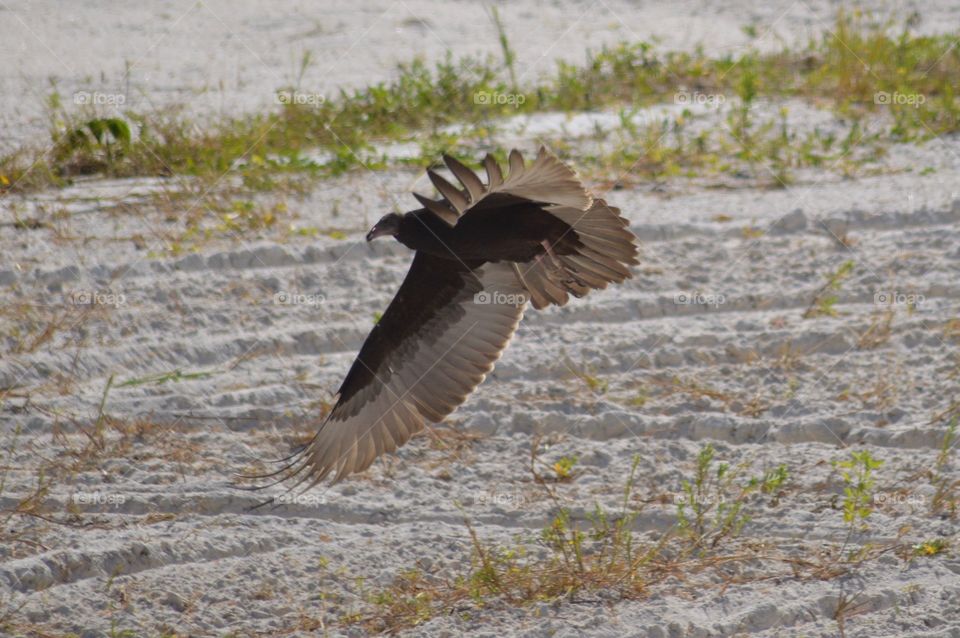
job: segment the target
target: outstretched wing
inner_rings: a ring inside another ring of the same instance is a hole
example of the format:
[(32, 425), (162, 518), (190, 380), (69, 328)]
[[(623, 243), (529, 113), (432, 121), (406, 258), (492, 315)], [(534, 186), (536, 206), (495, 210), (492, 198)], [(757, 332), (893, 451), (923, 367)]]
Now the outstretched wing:
[(468, 264), (417, 253), (400, 289), (367, 338), (339, 390), (335, 406), (309, 444), (293, 458), (282, 478), (303, 475), (294, 487), (309, 479), (315, 484), (332, 474), (335, 481), (366, 468), (382, 453), (395, 451), (428, 422), (439, 422), (459, 406), (492, 369), (521, 320), (526, 300), (510, 266), (498, 264)]
[(495, 159), (490, 154), (483, 160), (488, 179), (486, 186), (475, 173), (451, 156), (444, 156), (445, 165), (463, 186), (462, 190), (430, 170), (427, 174), (444, 199), (432, 200), (416, 195), (421, 204), (454, 225), (461, 219), (485, 214), (503, 205), (514, 205), (518, 201), (528, 201), (568, 225), (570, 230), (539, 257), (532, 260), (513, 264), (512, 268), (535, 308), (540, 309), (550, 304), (565, 305), (570, 295), (581, 297), (592, 289), (602, 289), (612, 282), (619, 283), (632, 276), (628, 266), (638, 265), (636, 240), (619, 210), (590, 195), (572, 170), (560, 160), (541, 147), (536, 159), (528, 164), (517, 150), (510, 151), (509, 172), (505, 179)]

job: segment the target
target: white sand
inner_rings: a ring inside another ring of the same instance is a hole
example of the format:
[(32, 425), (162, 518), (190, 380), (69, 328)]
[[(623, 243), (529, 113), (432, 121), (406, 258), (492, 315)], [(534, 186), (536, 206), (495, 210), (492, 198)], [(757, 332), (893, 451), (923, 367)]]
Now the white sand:
[[(101, 636), (114, 627), (145, 635), (304, 635), (303, 618), (323, 619), (332, 635), (363, 633), (336, 624), (344, 614), (365, 609), (363, 591), (386, 585), (402, 570), (416, 566), (435, 576), (462, 572), (470, 544), (457, 503), (461, 503), (483, 539), (508, 544), (536, 537), (555, 507), (531, 481), (527, 465), (534, 432), (551, 434), (545, 460), (576, 454), (582, 475), (556, 489), (580, 521), (597, 501), (615, 507), (633, 455), (640, 454), (636, 532), (663, 533), (676, 522), (675, 500), (702, 444), (713, 441), (720, 461), (749, 464), (748, 476), (787, 463), (792, 478), (778, 504), (752, 501), (743, 539), (808, 557), (842, 542), (847, 533), (837, 504), (843, 485), (829, 463), (864, 447), (885, 462), (877, 475), (877, 508), (856, 543), (918, 542), (937, 537), (957, 542), (956, 521), (929, 513), (934, 489), (925, 473), (937, 457), (945, 423), (929, 422), (954, 399), (960, 286), (960, 141), (939, 139), (920, 147), (896, 147), (886, 165), (915, 170), (849, 180), (808, 172), (788, 190), (708, 189), (676, 183), (611, 191), (644, 245), (636, 279), (558, 310), (531, 311), (497, 369), (450, 422), (484, 438), (468, 447), (441, 450), (424, 435), (366, 473), (277, 510), (246, 511), (258, 498), (230, 487), (232, 472), (288, 453), (292, 438), (335, 390), (370, 326), (396, 290), (410, 259), (405, 249), (391, 242), (362, 243), (362, 231), (395, 201), (409, 207), (412, 172), (356, 173), (321, 184), (303, 200), (288, 201), (300, 225), (347, 230), (348, 238), (212, 239), (199, 252), (175, 258), (151, 258), (179, 229), (148, 198), (167, 187), (163, 180), (97, 181), (0, 205), (0, 305), (33, 304), (40, 317), (25, 342), (30, 345), (52, 316), (62, 327), (32, 352), (11, 351), (18, 337), (3, 336), (0, 387), (15, 387), (0, 407), (6, 473), (0, 507), (12, 508), (35, 489), (40, 466), (73, 463), (64, 446), (82, 448), (111, 374), (115, 380), (104, 411), (114, 418), (162, 424), (53, 483), (48, 497), (52, 523), (22, 515), (5, 520), (5, 534), (23, 539), (0, 545), (0, 611), (17, 634)], [(147, 55), (142, 72), (167, 70), (140, 85), (154, 92), (165, 85), (174, 99), (228, 75), (233, 83), (223, 92), (252, 109), (261, 99), (251, 87), (272, 89), (303, 47), (343, 54), (326, 86), (386, 77), (395, 51), (436, 55), (443, 46), (404, 21), (406, 8), (421, 12), (458, 52), (493, 49), (491, 30), (474, 4), (396, 3), (388, 20), (367, 20), (377, 10), (344, 3), (317, 19), (304, 17), (309, 6), (262, 15), (253, 3), (215, 4), (200, 9), (173, 28), (188, 5), (170, 3), (161, 17), (119, 8), (107, 18), (92, 2), (73, 9), (0, 7), (0, 15), (16, 13), (76, 67), (61, 76), (80, 87), (83, 74), (118, 73), (126, 56)], [(435, 618), (410, 633), (418, 635), (836, 636), (837, 596), (857, 594), (858, 613), (845, 622), (848, 637), (960, 636), (960, 561), (953, 551), (906, 562), (891, 554), (839, 580), (795, 579), (787, 566), (747, 564), (742, 583), (722, 588), (707, 575), (656, 586), (644, 600), (621, 601), (598, 595), (516, 609), (505, 605)], [(660, 34), (671, 47), (688, 46), (715, 32), (732, 48), (753, 16), (741, 6), (625, 9), (608, 3), (639, 35)], [(503, 9), (537, 35), (590, 28), (568, 4), (527, 2)], [(857, 264), (838, 294), (839, 317), (800, 318), (827, 274), (849, 258)], [(921, 296), (915, 310), (897, 305), (889, 339), (872, 349), (858, 347), (858, 338), (884, 309), (876, 293)], [(795, 33), (808, 17), (824, 22), (832, 5), (800, 2), (776, 28)], [(659, 391), (674, 376), (728, 394), (732, 401)], [(31, 85), (57, 65), (34, 54), (22, 69)], [(632, 37), (622, 21), (600, 19), (600, 40)], [(607, 393), (591, 392), (567, 363), (609, 383)], [(123, 382), (175, 371), (206, 375), (123, 386)], [(716, 306), (676, 304), (679, 292), (723, 299)], [(72, 306), (63, 297), (79, 291), (99, 293), (97, 306)], [(55, 220), (54, 229), (13, 229), (13, 219)], [(348, 51), (344, 44), (373, 24), (371, 45)], [(280, 291), (312, 296), (303, 305), (274, 304)], [(549, 116), (530, 123), (538, 136), (559, 127)], [(772, 24), (788, 3), (763, 9), (757, 20)], [(4, 18), (0, 39), (12, 28), (30, 52), (36, 44)], [(948, 14), (956, 8), (925, 8), (925, 25)], [(521, 58), (529, 60), (537, 46), (515, 37)], [(757, 417), (742, 413), (755, 397), (768, 407)], [(244, 57), (247, 45), (269, 61), (259, 68)], [(96, 44), (75, 50), (81, 34), (98, 34)], [(952, 456), (943, 475), (957, 481), (958, 463)], [(630, 405), (640, 386), (650, 396), (643, 406)], [(743, 234), (747, 225), (769, 231), (759, 238)], [(853, 243), (845, 249), (832, 237), (846, 232)], [(146, 55), (143, 43), (168, 32)]]

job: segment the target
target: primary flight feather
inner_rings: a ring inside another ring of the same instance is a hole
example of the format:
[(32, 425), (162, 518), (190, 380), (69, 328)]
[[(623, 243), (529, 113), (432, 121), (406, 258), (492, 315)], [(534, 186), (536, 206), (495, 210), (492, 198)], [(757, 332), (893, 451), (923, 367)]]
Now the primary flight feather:
[(388, 214), (378, 221), (366, 236), (367, 241), (389, 235), (416, 252), (399, 291), (365, 341), (337, 393), (334, 406), (311, 441), (279, 473), (284, 480), (297, 476), (313, 485), (331, 476), (335, 481), (365, 469), (381, 454), (397, 450), (428, 422), (439, 422), (456, 409), (488, 374), (514, 334), (528, 300), (537, 309), (567, 303), (570, 295), (577, 297), (631, 277), (629, 266), (637, 264), (635, 238), (617, 209), (590, 195), (570, 168), (542, 148), (534, 161), (526, 164), (518, 150), (511, 151), (506, 176), (490, 154), (483, 160), (487, 183), (456, 159), (444, 155), (445, 165), (464, 188), (457, 187), (431, 170), (427, 174), (443, 199), (434, 200), (415, 194), (423, 208), (403, 214)]

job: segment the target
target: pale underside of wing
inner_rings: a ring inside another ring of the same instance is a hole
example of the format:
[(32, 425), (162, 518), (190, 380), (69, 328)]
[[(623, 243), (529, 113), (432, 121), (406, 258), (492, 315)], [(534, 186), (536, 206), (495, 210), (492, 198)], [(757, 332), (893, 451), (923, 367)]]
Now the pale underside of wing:
[(307, 481), (314, 485), (331, 475), (338, 482), (348, 474), (364, 470), (381, 454), (393, 452), (427, 424), (441, 421), (462, 403), (491, 370), (512, 336), (522, 316), (526, 298), (510, 266), (505, 264), (486, 264), (472, 271), (464, 271), (465, 285), (455, 298), (387, 355), (380, 373), (346, 401), (338, 401), (314, 438), (289, 466), (287, 477), (304, 474), (295, 486)]

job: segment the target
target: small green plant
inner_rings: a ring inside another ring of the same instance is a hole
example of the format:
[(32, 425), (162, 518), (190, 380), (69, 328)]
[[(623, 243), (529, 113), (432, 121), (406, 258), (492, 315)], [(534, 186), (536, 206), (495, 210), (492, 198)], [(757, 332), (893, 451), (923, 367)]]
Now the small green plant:
[(838, 316), (835, 307), (838, 300), (836, 293), (841, 287), (842, 283), (853, 271), (855, 264), (851, 259), (843, 263), (838, 269), (830, 274), (826, 282), (817, 292), (803, 315), (804, 319), (822, 316)]
[(751, 163), (757, 159), (757, 151), (755, 144), (751, 113), (758, 91), (757, 59), (753, 56), (747, 55), (742, 60), (740, 64), (741, 73), (736, 86), (736, 90), (739, 101), (728, 117), (728, 127), (735, 142), (739, 147), (739, 157)]
[(758, 492), (774, 496), (773, 504), (777, 503), (777, 494), (789, 478), (786, 465), (781, 465), (759, 477), (750, 478), (744, 485), (736, 483), (736, 472), (726, 463), (715, 463), (715, 448), (709, 443), (702, 447), (697, 457), (693, 480), (684, 479), (681, 483), (681, 495), (677, 500), (677, 524), (679, 532), (691, 541), (690, 550), (701, 550), (715, 547), (724, 539), (738, 536), (743, 527), (751, 518), (745, 513), (745, 507), (751, 494)]
[(935, 489), (931, 502), (931, 513), (936, 514), (944, 512), (949, 512), (951, 516), (956, 516), (958, 500), (955, 494), (957, 488), (960, 484), (960, 479), (952, 479), (945, 471), (956, 441), (957, 430), (960, 417), (954, 416), (946, 430), (936, 462), (930, 476), (931, 482)]
[(773, 497), (771, 502), (774, 506), (779, 503), (779, 494), (789, 479), (789, 475), (786, 464), (780, 464), (776, 468), (766, 471), (762, 477), (755, 477), (749, 480), (749, 487), (754, 488), (759, 488), (761, 493)]
[(629, 398), (627, 402), (629, 406), (639, 408), (643, 407), (649, 399), (647, 392), (643, 388), (639, 388), (633, 396)]
[(589, 364), (584, 363), (583, 366), (576, 366), (570, 358), (565, 358), (565, 364), (570, 371), (579, 379), (584, 382), (589, 390), (596, 394), (604, 394), (609, 388), (609, 383), (597, 375)]
[(849, 526), (851, 532), (855, 529), (858, 521), (863, 525), (873, 510), (872, 504), (875, 482), (873, 471), (883, 466), (883, 461), (874, 459), (868, 450), (861, 451), (852, 451), (848, 460), (834, 461), (834, 466), (840, 471), (844, 484), (843, 519)]
[(108, 634), (110, 638), (136, 638), (137, 634), (133, 629), (120, 629), (118, 628), (116, 619), (111, 619), (111, 624), (109, 634)]
[(916, 557), (926, 557), (935, 556), (944, 552), (949, 548), (949, 543), (946, 539), (940, 538), (935, 538), (918, 543), (912, 547), (912, 555)]
[(433, 617), (435, 601), (433, 592), (425, 576), (421, 570), (415, 568), (402, 571), (395, 579), (391, 588), (379, 590), (371, 593), (367, 596), (368, 601), (374, 605), (384, 608), (392, 615), (404, 617), (410, 626), (417, 626), (429, 620)]
[[(13, 460), (18, 441), (22, 433), (22, 425), (18, 422), (14, 427), (12, 435), (9, 439), (9, 444), (4, 451), (3, 456), (0, 460), (0, 493), (5, 493), (5, 489), (8, 472), (15, 467)], [(0, 407), (4, 407), (1, 403)]]
[(574, 475), (574, 468), (579, 459), (575, 456), (564, 456), (554, 463), (553, 468), (557, 481), (568, 481), (572, 479)]
[(108, 418), (105, 411), (108, 396), (114, 380), (114, 375), (111, 374), (106, 384), (100, 400), (97, 418), (94, 425), (94, 435), (98, 441), (102, 441), (105, 421)]
[(93, 118), (68, 131), (59, 138), (55, 153), (61, 163), (74, 173), (83, 174), (109, 170), (129, 149), (132, 142), (131, 130), (127, 122), (119, 118)]
[(697, 462), (694, 477), (692, 481), (686, 479), (682, 480), (681, 485), (683, 496), (677, 504), (677, 513), (678, 525), (681, 531), (691, 536), (698, 541), (706, 533), (706, 514), (711, 507), (708, 498), (710, 482), (710, 468), (713, 462), (714, 454), (714, 447), (709, 443), (702, 447), (697, 457)]
[(208, 378), (219, 372), (215, 370), (192, 372), (183, 372), (179, 369), (168, 372), (154, 374), (143, 377), (130, 379), (123, 382), (117, 387), (134, 387), (147, 384), (163, 384), (169, 382), (176, 382)]
[(516, 91), (518, 87), (517, 79), (515, 69), (515, 55), (508, 38), (505, 27), (499, 13), (498, 8), (494, 5), (490, 5), (489, 8), (490, 17), (497, 32), (499, 42), (503, 56), (504, 65), (508, 72), (510, 77), (512, 90)]

